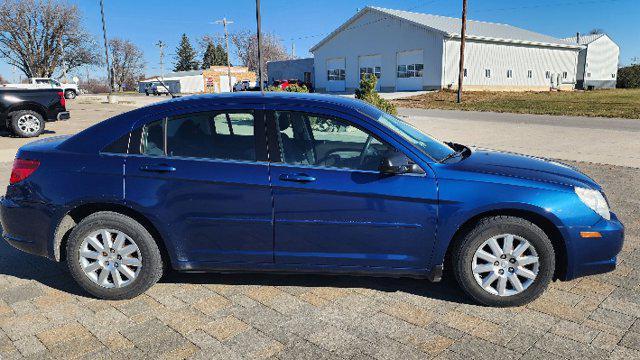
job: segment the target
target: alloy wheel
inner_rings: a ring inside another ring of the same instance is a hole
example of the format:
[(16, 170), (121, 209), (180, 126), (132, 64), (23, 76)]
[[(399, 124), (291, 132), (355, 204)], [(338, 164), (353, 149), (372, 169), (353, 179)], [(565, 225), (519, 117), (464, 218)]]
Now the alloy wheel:
[(105, 288), (122, 288), (132, 283), (137, 277), (142, 267), (142, 257), (141, 252), (136, 243), (127, 235), (121, 231), (109, 229), (101, 229), (91, 233), (84, 238), (79, 249), (79, 263), (85, 275), (93, 282)]
[(37, 133), (40, 129), (40, 123), (39, 119), (35, 116), (31, 114), (25, 114), (20, 117), (17, 122), (17, 126), (20, 130), (26, 134), (33, 134)]
[(502, 234), (490, 238), (482, 243), (475, 253), (471, 265), (474, 278), (480, 287), (491, 294), (501, 296), (513, 296), (526, 290), (535, 280), (538, 274), (540, 264), (537, 252), (533, 245), (524, 238), (513, 234)]

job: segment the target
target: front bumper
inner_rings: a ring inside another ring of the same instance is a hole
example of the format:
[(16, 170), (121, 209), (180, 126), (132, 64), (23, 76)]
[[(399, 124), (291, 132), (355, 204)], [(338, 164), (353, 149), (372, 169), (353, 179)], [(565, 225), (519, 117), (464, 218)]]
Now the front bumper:
[(58, 122), (59, 121), (66, 120), (70, 119), (70, 112), (66, 111), (58, 113), (56, 118)]
[[(622, 249), (624, 240), (624, 226), (613, 212), (610, 220), (601, 219), (595, 226), (563, 228), (561, 230), (564, 234), (566, 240), (567, 254), (567, 270), (563, 280), (570, 280), (580, 277), (612, 271), (616, 269), (617, 256)], [(603, 236), (592, 238), (585, 238), (581, 236), (581, 232), (598, 232)]]

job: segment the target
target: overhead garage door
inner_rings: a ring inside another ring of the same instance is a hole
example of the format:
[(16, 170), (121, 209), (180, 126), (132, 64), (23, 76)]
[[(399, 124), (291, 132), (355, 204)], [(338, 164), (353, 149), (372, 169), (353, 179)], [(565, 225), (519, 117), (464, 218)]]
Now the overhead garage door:
[(376, 84), (376, 90), (380, 91), (380, 86), (381, 66), (382, 62), (381, 59), (381, 55), (370, 55), (368, 56), (359, 56), (359, 75), (360, 79), (365, 73), (369, 76), (376, 76), (378, 80)]
[(413, 51), (397, 52), (396, 87), (396, 91), (408, 91), (423, 90), (423, 73), (424, 65), (423, 50), (411, 50)]
[(344, 92), (346, 87), (345, 78), (345, 58), (334, 58), (327, 60), (327, 91), (332, 92)]

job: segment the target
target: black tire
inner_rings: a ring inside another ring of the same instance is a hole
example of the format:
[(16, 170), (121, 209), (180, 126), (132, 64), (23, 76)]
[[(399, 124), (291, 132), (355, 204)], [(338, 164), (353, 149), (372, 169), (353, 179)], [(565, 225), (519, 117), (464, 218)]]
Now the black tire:
[[(99, 212), (91, 215), (82, 220), (72, 231), (69, 237), (66, 248), (66, 255), (68, 268), (75, 281), (85, 290), (92, 295), (102, 299), (115, 300), (131, 299), (143, 293), (156, 283), (163, 275), (163, 263), (160, 251), (157, 244), (147, 229), (130, 217), (114, 212)], [(85, 237), (91, 233), (101, 229), (111, 229), (120, 231), (128, 235), (136, 244), (140, 250), (142, 257), (142, 265), (136, 278), (129, 284), (120, 288), (107, 288), (94, 283), (83, 271), (80, 264), (79, 249)]]
[[(21, 111), (16, 111), (9, 114), (10, 119), (9, 124), (10, 131), (17, 136), (25, 138), (33, 137), (37, 137), (44, 131), (45, 127), (45, 122), (43, 116), (37, 112), (30, 110), (19, 110)], [(38, 122), (33, 126), (25, 126), (20, 120), (24, 121), (25, 117), (32, 121)]]
[[(483, 219), (476, 226), (454, 245), (452, 256), (453, 271), (456, 279), (463, 291), (476, 301), (484, 305), (498, 307), (520, 306), (528, 303), (536, 299), (545, 291), (553, 277), (555, 266), (555, 253), (552, 243), (544, 231), (534, 224), (522, 218), (507, 216), (496, 216)], [(492, 237), (503, 234), (512, 234), (526, 239), (536, 250), (539, 261), (538, 274), (528, 288), (519, 293), (509, 296), (500, 296), (491, 293), (482, 288), (475, 279), (472, 269), (473, 260), (475, 253), (484, 242)]]
[(64, 93), (65, 100), (66, 99), (75, 99), (77, 95), (77, 93), (73, 90), (66, 90)]

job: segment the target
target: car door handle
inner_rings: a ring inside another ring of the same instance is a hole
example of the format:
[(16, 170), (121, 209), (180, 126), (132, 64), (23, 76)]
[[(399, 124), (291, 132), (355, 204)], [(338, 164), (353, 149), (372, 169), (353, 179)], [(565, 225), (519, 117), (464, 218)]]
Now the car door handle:
[(293, 174), (281, 174), (278, 178), (282, 181), (298, 182), (303, 183), (313, 182), (316, 181), (316, 178), (302, 173), (295, 173)]
[(162, 165), (145, 165), (141, 166), (140, 171), (150, 172), (165, 173), (169, 172), (173, 172), (177, 170), (175, 167), (164, 164), (160, 164)]

